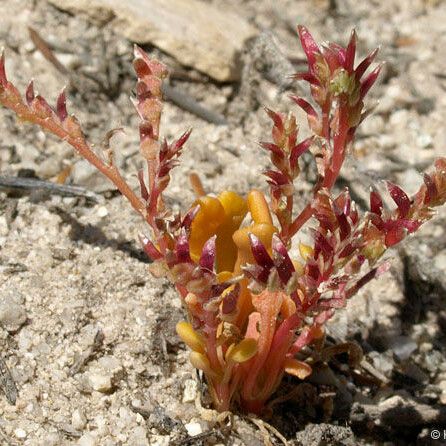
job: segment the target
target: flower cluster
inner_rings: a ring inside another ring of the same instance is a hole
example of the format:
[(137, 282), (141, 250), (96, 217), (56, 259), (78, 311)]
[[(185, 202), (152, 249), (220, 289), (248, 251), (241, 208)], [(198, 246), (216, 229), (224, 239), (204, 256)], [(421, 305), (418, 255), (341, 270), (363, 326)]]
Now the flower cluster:
[[(309, 83), (313, 104), (297, 95), (290, 98), (306, 112), (312, 136), (299, 142), (295, 115), (266, 110), (272, 121), (272, 141), (260, 144), (270, 155), (273, 167), (265, 172), (269, 186), (269, 201), (261, 190), (251, 190), (245, 197), (227, 189), (218, 195), (206, 194), (196, 174), (190, 176), (197, 200), (182, 214), (173, 214), (163, 202), (163, 192), (170, 180), (169, 173), (176, 163), (190, 132), (186, 132), (175, 142), (159, 141), (159, 125), (162, 108), (161, 85), (168, 73), (165, 66), (149, 57), (136, 46), (134, 68), (138, 79), (134, 104), (140, 118), (140, 146), (147, 168), (139, 172), (140, 192), (139, 196), (129, 187), (116, 168), (110, 150), (105, 158), (96, 154), (86, 140), (76, 119), (67, 113), (64, 92), (60, 95), (54, 108), (35, 92), (31, 82), (23, 98), (6, 76), (3, 55), (0, 64), (0, 103), (13, 111), (23, 120), (34, 123), (64, 140), (112, 181), (151, 228), (151, 236), (141, 238), (145, 252), (154, 261), (150, 268), (154, 274), (168, 276), (175, 286), (187, 312), (187, 320), (177, 324), (177, 333), (189, 347), (191, 364), (204, 372), (216, 408), (221, 411), (228, 410), (234, 402), (245, 410), (260, 413), (286, 372), (302, 380), (312, 373), (310, 362), (296, 359), (304, 347), (324, 336), (324, 323), (363, 285), (387, 269), (387, 265), (377, 263), (384, 252), (416, 230), (433, 215), (432, 208), (446, 202), (446, 159), (436, 160), (434, 173), (424, 175), (424, 183), (412, 199), (395, 184), (387, 183), (389, 193), (396, 205), (394, 209), (385, 208), (382, 198), (374, 189), (370, 194), (370, 210), (361, 216), (347, 189), (335, 196), (332, 190), (359, 125), (368, 113), (364, 108), (364, 98), (379, 75), (381, 65), (366, 74), (376, 55), (376, 49), (355, 67), (356, 37), (354, 31), (346, 48), (335, 44), (317, 45), (305, 27), (299, 27), (300, 40), (308, 61), (308, 71), (295, 74), (293, 78)], [(297, 211), (294, 207), (294, 183), (300, 172), (299, 159), (304, 152), (312, 153), (316, 161), (319, 175), (309, 203)], [(293, 239), (305, 223), (310, 226), (312, 243), (307, 245)], [(292, 258), (290, 254), (293, 241), (299, 252), (298, 258)]]

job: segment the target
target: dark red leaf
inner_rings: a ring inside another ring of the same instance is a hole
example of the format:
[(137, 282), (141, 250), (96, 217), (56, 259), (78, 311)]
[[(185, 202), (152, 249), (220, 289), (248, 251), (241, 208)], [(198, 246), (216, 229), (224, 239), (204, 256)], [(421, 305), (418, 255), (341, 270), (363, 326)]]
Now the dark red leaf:
[(33, 84), (33, 81), (30, 81), (27, 87), (25, 94), (25, 98), (27, 102), (28, 106), (30, 106), (31, 105), (33, 101), (35, 96)]
[(435, 182), (431, 176), (425, 173), (423, 176), (423, 179), (426, 186), (426, 193), (424, 197), (424, 204), (428, 205), (433, 199), (437, 196), (438, 192)]
[(289, 183), (287, 176), (280, 172), (271, 170), (269, 170), (264, 172), (264, 175), (268, 177), (272, 180), (275, 185), (281, 186)]
[(277, 234), (273, 234), (272, 241), (272, 247), (274, 263), (276, 267), (279, 277), (283, 284), (286, 285), (290, 279), (295, 270), (294, 266), (288, 254), (286, 247), (282, 241)]
[(388, 189), (391, 196), (398, 208), (399, 216), (403, 218), (407, 216), (410, 210), (411, 206), (411, 202), (409, 198), (405, 192), (401, 188), (394, 184), (388, 181), (387, 184)]
[(178, 264), (179, 263), (187, 263), (191, 262), (190, 254), (189, 249), (189, 245), (188, 236), (185, 228), (182, 228), (180, 234), (177, 239), (175, 249)]
[(302, 47), (306, 55), (310, 69), (312, 68), (316, 60), (315, 54), (320, 53), (319, 48), (312, 36), (306, 27), (301, 25), (297, 27)]
[(292, 77), (295, 80), (303, 80), (307, 82), (312, 85), (319, 86), (320, 86), (320, 83), (316, 76), (309, 72), (300, 72), (293, 74)]
[(377, 48), (371, 52), (358, 66), (355, 70), (355, 75), (357, 80), (361, 80), (360, 79), (371, 64), (375, 58), (379, 50), (379, 48)]
[(7, 80), (5, 66), (5, 59), (4, 52), (3, 50), (0, 56), (0, 86), (3, 86), (1, 87), (6, 88), (8, 82)]
[(216, 254), (216, 235), (214, 235), (204, 244), (201, 255), (199, 261), (201, 268), (209, 271), (213, 271), (215, 262)]
[(404, 226), (400, 225), (396, 226), (396, 225), (388, 231), (385, 237), (385, 243), (387, 247), (389, 247), (393, 246), (398, 243), (404, 238), (406, 234), (406, 230)]
[(267, 251), (265, 247), (258, 237), (251, 233), (249, 233), (249, 237), (251, 248), (252, 253), (257, 264), (269, 270), (274, 266), (274, 263)]
[(346, 51), (344, 66), (345, 70), (350, 74), (352, 73), (354, 65), (354, 62), (356, 50), (356, 33), (353, 29)]
[(310, 116), (317, 118), (317, 114), (315, 110), (310, 103), (309, 103), (304, 99), (295, 95), (290, 95), (290, 98), (300, 107)]
[(181, 226), (187, 230), (189, 230), (193, 220), (200, 209), (200, 205), (197, 205), (189, 210), (184, 217), (182, 222)]
[(381, 197), (379, 193), (373, 190), (371, 190), (370, 195), (370, 210), (371, 212), (380, 216), (382, 215), (383, 206), (383, 202)]
[(281, 115), (268, 108), (265, 108), (265, 110), (270, 118), (271, 118), (275, 126), (279, 132), (282, 132), (284, 130), (284, 126), (283, 119)]
[(240, 285), (238, 282), (231, 291), (230, 291), (224, 296), (222, 306), (222, 313), (225, 314), (230, 314), (234, 312), (236, 310), (238, 299), (240, 295)]
[(260, 142), (259, 145), (266, 150), (270, 151), (274, 154), (281, 158), (281, 159), (284, 158), (284, 153), (282, 149), (280, 147), (273, 143), (265, 142)]
[(291, 169), (295, 169), (298, 161), (298, 158), (310, 147), (314, 140), (314, 137), (309, 137), (300, 143), (294, 146), (291, 150), (290, 156), (289, 158)]
[(61, 93), (59, 95), (57, 101), (56, 107), (56, 111), (57, 115), (62, 122), (67, 118), (68, 114), (66, 106), (66, 100), (65, 89), (63, 89)]
[(361, 83), (360, 92), (360, 97), (362, 100), (375, 82), (383, 66), (383, 64), (379, 64)]

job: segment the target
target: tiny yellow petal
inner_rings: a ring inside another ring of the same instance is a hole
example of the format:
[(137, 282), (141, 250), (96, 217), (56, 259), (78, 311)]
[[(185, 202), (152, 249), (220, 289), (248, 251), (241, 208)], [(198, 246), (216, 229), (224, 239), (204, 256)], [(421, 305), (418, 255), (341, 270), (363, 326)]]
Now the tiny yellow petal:
[(304, 243), (299, 243), (299, 249), (301, 257), (306, 261), (312, 255), (314, 251), (312, 247), (308, 245), (302, 244)]
[(310, 365), (304, 362), (297, 360), (293, 358), (286, 358), (284, 365), (285, 372), (303, 380), (307, 377), (312, 374), (312, 369)]
[(233, 361), (239, 363), (245, 362), (252, 358), (257, 352), (258, 348), (257, 341), (251, 338), (247, 338), (240, 341), (237, 345), (232, 344), (228, 350), (226, 354), (226, 361)]
[(185, 343), (194, 351), (200, 353), (205, 353), (205, 344), (203, 339), (201, 335), (194, 330), (191, 324), (185, 321), (177, 322), (176, 328), (176, 332)]
[(219, 375), (212, 369), (208, 358), (203, 354), (194, 351), (190, 353), (189, 358), (190, 361), (193, 366), (198, 369), (201, 370), (210, 377), (214, 379), (218, 378)]

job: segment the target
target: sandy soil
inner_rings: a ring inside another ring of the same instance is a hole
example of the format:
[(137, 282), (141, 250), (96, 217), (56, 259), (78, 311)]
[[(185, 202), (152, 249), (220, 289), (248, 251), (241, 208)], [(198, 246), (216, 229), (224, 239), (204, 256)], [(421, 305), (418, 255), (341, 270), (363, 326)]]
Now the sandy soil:
[[(99, 202), (38, 192), (0, 191), (0, 355), (6, 365), (0, 367), (0, 383), (5, 387), (6, 366), (17, 386), (17, 399), (10, 384), (8, 394), (0, 397), (0, 445), (244, 445), (281, 444), (279, 437), (254, 420), (236, 414), (232, 422), (216, 423), (215, 414), (197, 408), (197, 398), (207, 407), (206, 389), (187, 360), (187, 352), (174, 334), (174, 324), (185, 316), (171, 285), (150, 275), (137, 238), (145, 226), (112, 186), (62, 143), (31, 126), (22, 127), (11, 114), (2, 110), (0, 120), (0, 175), (31, 176), (53, 181), (67, 166), (73, 169), (67, 181), (99, 193)], [(274, 414), (265, 420), (280, 431), (290, 444), (429, 444), (432, 429), (446, 423), (446, 298), (445, 211), (440, 212), (438, 218), (393, 254), (393, 269), (379, 282), (373, 282), (329, 323), (332, 341), (355, 340), (363, 347), (370, 370), (349, 371), (342, 356), (303, 385), (288, 379), (279, 391), (279, 396), (298, 388), (293, 398), (275, 407)], [(445, 45), (446, 4), (440, 1), (402, 0), (356, 2), (352, 0), (260, 1), (214, 0), (212, 4), (235, 11), (259, 29), (271, 31), (284, 54), (298, 63), (302, 55), (294, 30), (297, 23), (307, 24), (317, 38), (345, 43), (352, 27), (356, 28), (362, 55), (381, 44), (380, 60), (388, 61), (381, 83), (372, 91), (371, 100), (381, 99), (374, 114), (364, 124), (343, 178), (361, 206), (370, 185), (387, 177), (413, 192), (421, 182), (420, 172), (446, 151), (446, 70)], [(44, 35), (79, 87), (68, 89), (70, 108), (83, 123), (90, 140), (98, 144), (108, 129), (122, 126), (126, 133), (113, 139), (118, 162), (126, 178), (136, 186), (135, 172), (139, 168), (137, 122), (129, 97), (134, 80), (130, 64), (132, 45), (106, 25), (100, 29), (81, 15), (69, 15), (40, 0), (3, 0), (0, 4), (0, 45), (6, 48), (8, 73), (22, 89), (33, 76), (37, 89), (52, 101), (69, 80), (45, 60), (29, 38), (28, 25)], [(180, 167), (176, 170), (166, 197), (173, 208), (183, 208), (194, 199), (186, 178), (193, 169), (201, 173), (207, 190), (218, 191), (228, 187), (242, 194), (254, 187), (266, 188), (260, 172), (268, 163), (255, 142), (268, 137), (269, 124), (262, 105), (285, 111), (291, 103), (254, 65), (242, 84), (218, 85), (199, 75), (201, 82), (175, 80), (174, 85), (209, 108), (224, 114), (231, 124), (219, 127), (166, 102), (162, 133), (169, 139), (190, 127), (195, 128)], [(397, 396), (440, 412), (427, 421), (414, 415), (409, 424), (399, 411), (390, 421), (375, 411)], [(311, 186), (311, 165), (298, 193), (304, 198)], [(164, 62), (175, 63), (169, 57), (151, 48)]]

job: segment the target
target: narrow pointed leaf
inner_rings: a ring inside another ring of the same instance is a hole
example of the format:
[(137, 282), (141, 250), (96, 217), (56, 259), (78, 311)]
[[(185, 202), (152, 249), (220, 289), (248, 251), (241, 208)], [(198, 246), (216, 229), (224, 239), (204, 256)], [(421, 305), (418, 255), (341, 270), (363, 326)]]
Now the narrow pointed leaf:
[(204, 244), (201, 255), (199, 261), (201, 268), (209, 271), (213, 271), (215, 262), (216, 254), (216, 235), (214, 235)]
[(376, 56), (380, 48), (376, 48), (361, 62), (355, 70), (355, 75), (357, 80), (360, 80), (363, 75), (368, 68), (372, 63)]
[(403, 218), (407, 216), (410, 210), (411, 206), (411, 202), (409, 198), (405, 192), (399, 187), (391, 182), (387, 182), (387, 186), (390, 194), (397, 206), (399, 211), (399, 215)]

